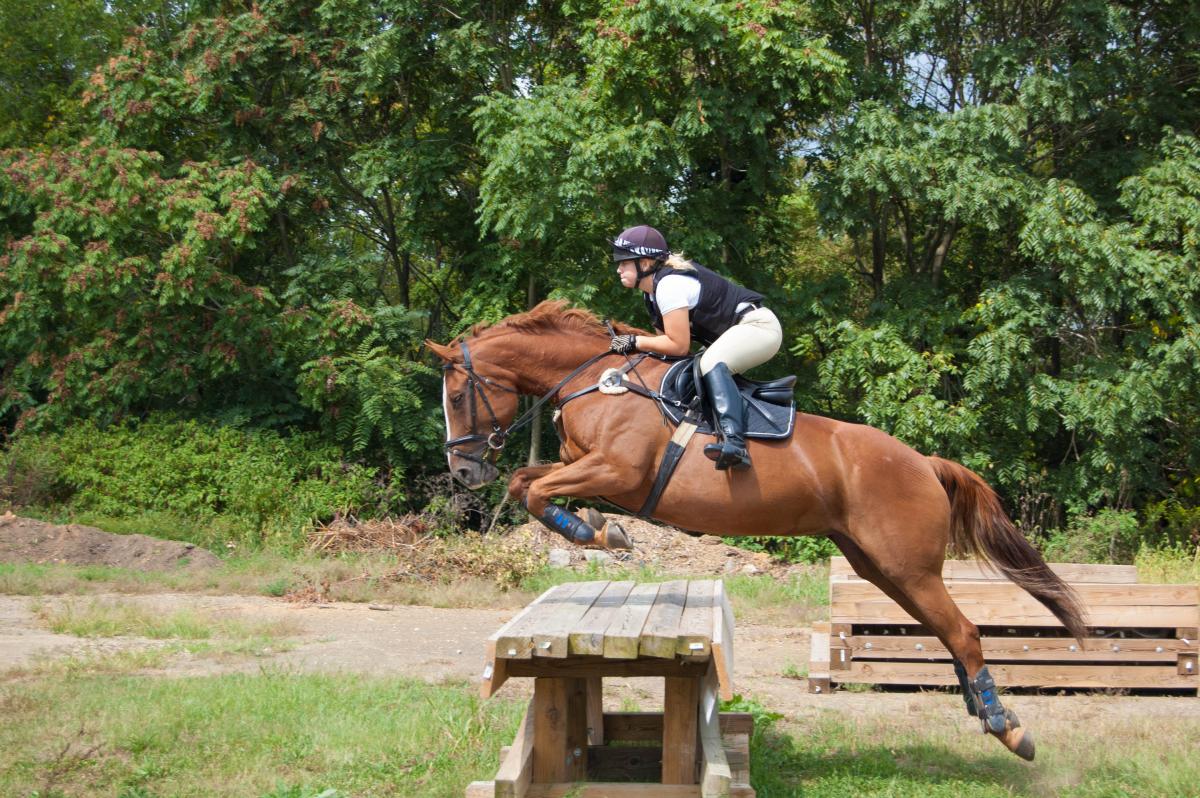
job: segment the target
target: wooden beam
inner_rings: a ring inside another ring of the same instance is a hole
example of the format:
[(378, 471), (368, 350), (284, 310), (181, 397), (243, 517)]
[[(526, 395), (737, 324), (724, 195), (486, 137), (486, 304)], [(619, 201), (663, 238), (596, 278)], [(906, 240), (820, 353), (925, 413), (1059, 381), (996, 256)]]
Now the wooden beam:
[[(630, 742), (661, 741), (663, 737), (663, 714), (656, 712), (605, 713), (605, 727), (607, 740), (614, 742)], [(742, 735), (753, 735), (753, 716), (747, 713), (722, 712), (719, 716), (720, 731), (723, 737)]]
[(572, 657), (568, 659), (541, 658), (530, 660), (513, 660), (508, 663), (508, 673), (510, 677), (549, 677), (553, 678), (620, 677), (680, 677), (699, 678), (707, 667), (707, 663), (686, 661), (675, 659), (650, 659), (616, 660), (595, 657), (581, 658)]
[(693, 580), (688, 583), (686, 602), (678, 627), (676, 654), (684, 657), (691, 656), (708, 657), (711, 652), (712, 636), (714, 629), (714, 613), (720, 610), (714, 606), (714, 597), (717, 584), (716, 580)]
[(714, 588), (713, 609), (713, 623), (711, 653), (712, 659), (716, 668), (721, 698), (725, 700), (732, 700), (734, 694), (733, 685), (734, 647), (733, 643), (734, 623), (732, 608), (726, 595), (723, 582), (718, 580)]
[(536, 678), (534, 686), (533, 709), (534, 737), (533, 766), (533, 782), (541, 783), (581, 780), (586, 772), (586, 689), (582, 679), (553, 678)]
[(647, 618), (655, 602), (659, 588), (659, 584), (640, 584), (633, 588), (624, 603), (614, 617), (608, 629), (605, 630), (603, 655), (606, 658), (625, 659), (637, 659), (640, 637)]
[[(1057, 637), (999, 637), (985, 636), (980, 640), (986, 660), (1008, 660), (1080, 662), (1108, 661), (1121, 663), (1146, 662), (1175, 662), (1179, 654), (1197, 650), (1195, 644), (1189, 647), (1177, 639), (1129, 638), (1087, 638), (1082, 649), (1073, 638)], [(854, 660), (883, 660), (900, 658), (950, 660), (952, 656), (937, 638), (917, 635), (864, 635), (848, 637), (844, 641), (831, 641), (830, 655), (833, 669), (838, 669), (839, 648)]]
[(700, 780), (702, 798), (725, 798), (729, 797), (732, 780), (732, 773), (725, 754), (719, 723), (719, 713), (718, 686), (714, 668), (710, 667), (709, 671), (700, 683), (698, 701), (700, 749)]
[(636, 584), (632, 581), (619, 581), (610, 583), (589, 610), (570, 631), (569, 640), (570, 654), (575, 655), (603, 655), (605, 633)]
[(501, 764), (494, 781), (493, 793), (496, 798), (524, 798), (533, 777), (534, 723), (534, 707), (531, 701), (516, 733), (513, 744), (503, 756)]
[[(1175, 664), (1131, 666), (1107, 665), (1018, 664), (989, 663), (989, 670), (1000, 687), (1101, 688), (1196, 689), (1200, 684), (1195, 676), (1179, 675)], [(835, 673), (834, 681), (840, 683), (861, 683), (952, 686), (959, 684), (949, 663), (853, 661), (850, 670)]]
[(678, 643), (679, 625), (686, 602), (688, 587), (688, 582), (684, 580), (673, 580), (660, 585), (657, 597), (644, 625), (639, 642), (639, 657), (675, 658)]
[(700, 678), (669, 678), (665, 679), (665, 689), (663, 721), (663, 759), (662, 784), (696, 784), (698, 731), (697, 727)]
[[(1085, 606), (1089, 626), (1096, 628), (1133, 627), (1181, 627), (1195, 624), (1199, 614), (1196, 585), (1130, 584), (1126, 585), (1081, 584), (1074, 586)], [(1011, 582), (951, 582), (947, 587), (954, 601), (971, 621), (981, 626), (1048, 626), (1061, 627), (1061, 623), (1033, 597)], [(865, 582), (831, 583), (831, 620), (836, 623), (871, 624), (912, 624), (916, 621), (875, 586)]]
[[(516, 656), (519, 652), (510, 645), (500, 650), (498, 641), (503, 635), (523, 624), (526, 618), (534, 613), (538, 604), (548, 599), (555, 594), (557, 586), (544, 592), (488, 638), (485, 644), (485, 666), (481, 677), (480, 694), (483, 699), (490, 698), (504, 683), (509, 678), (506, 665), (509, 652)], [(531, 641), (527, 636), (519, 646), (522, 651), (528, 653), (531, 649)]]
[[(1067, 563), (1049, 563), (1051, 570), (1068, 583), (1134, 584), (1138, 581), (1136, 565), (1120, 565)], [(946, 560), (943, 566), (942, 576), (944, 581), (1008, 581), (1000, 572), (976, 560)], [(830, 581), (864, 581), (853, 570), (846, 558), (837, 556), (830, 559)]]
[(587, 741), (590, 746), (603, 746), (605, 741), (602, 676), (589, 676), (585, 678), (586, 696)]
[(540, 623), (544, 613), (568, 601), (581, 583), (565, 583), (551, 588), (540, 596), (521, 613), (496, 633), (495, 653), (497, 657), (512, 659), (528, 659), (532, 657), (533, 643), (532, 634)]

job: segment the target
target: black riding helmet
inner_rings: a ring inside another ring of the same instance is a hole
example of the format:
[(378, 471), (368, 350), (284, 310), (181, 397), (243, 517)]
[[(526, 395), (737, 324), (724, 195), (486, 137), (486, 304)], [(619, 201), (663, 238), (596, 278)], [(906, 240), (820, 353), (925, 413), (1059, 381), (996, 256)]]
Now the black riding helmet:
[(664, 236), (655, 228), (645, 225), (640, 225), (623, 230), (612, 242), (613, 250), (613, 261), (619, 263), (627, 260), (645, 258), (653, 258), (657, 263), (644, 273), (638, 266), (637, 275), (638, 281), (655, 272), (662, 262), (666, 260), (671, 254)]

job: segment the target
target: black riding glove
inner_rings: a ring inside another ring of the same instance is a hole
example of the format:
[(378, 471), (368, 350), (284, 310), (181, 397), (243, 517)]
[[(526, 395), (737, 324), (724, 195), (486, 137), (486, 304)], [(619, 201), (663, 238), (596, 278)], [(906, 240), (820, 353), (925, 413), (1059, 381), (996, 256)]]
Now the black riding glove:
[(624, 334), (612, 337), (610, 345), (610, 351), (625, 354), (636, 351), (636, 336), (632, 334)]

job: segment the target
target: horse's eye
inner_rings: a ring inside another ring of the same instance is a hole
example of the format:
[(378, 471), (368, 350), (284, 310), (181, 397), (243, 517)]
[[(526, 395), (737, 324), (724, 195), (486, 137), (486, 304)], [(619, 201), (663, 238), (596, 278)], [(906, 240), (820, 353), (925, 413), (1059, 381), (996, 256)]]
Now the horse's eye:
[(462, 401), (463, 397), (463, 393), (456, 393), (451, 396), (452, 405), (456, 407), (460, 405)]

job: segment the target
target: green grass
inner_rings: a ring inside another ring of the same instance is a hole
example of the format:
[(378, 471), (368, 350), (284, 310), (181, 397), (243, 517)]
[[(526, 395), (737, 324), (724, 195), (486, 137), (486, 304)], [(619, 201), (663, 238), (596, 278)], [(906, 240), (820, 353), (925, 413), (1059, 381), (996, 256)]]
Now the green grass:
[[(299, 674), (270, 670), (258, 673), (169, 679), (118, 674), (68, 673), (6, 681), (0, 690), (0, 796), (141, 798), (192, 797), (284, 798), (404, 796), (460, 798), (467, 783), (494, 775), (500, 747), (511, 743), (524, 703), (500, 697), (480, 703), (471, 684), (431, 685), (406, 679)], [(857, 712), (834, 703), (816, 713), (786, 720), (754, 701), (740, 698), (729, 709), (754, 713), (757, 727), (751, 745), (751, 780), (760, 798), (887, 796), (891, 798), (998, 798), (1005, 796), (1084, 798), (1130, 798), (1195, 795), (1200, 779), (1200, 760), (1194, 754), (1200, 719), (1176, 719), (1166, 735), (1161, 718), (1100, 714), (1083, 724), (1072, 718), (1038, 724), (1039, 760), (1025, 764), (976, 731), (974, 725), (935, 696), (913, 696), (908, 710), (899, 713)], [(640, 709), (626, 700), (623, 711)]]
[(297, 632), (297, 626), (280, 621), (256, 621), (214, 616), (186, 609), (163, 614), (154, 613), (132, 602), (109, 599), (94, 599), (86, 602), (68, 600), (51, 605), (42, 603), (34, 609), (38, 617), (51, 631), (83, 637), (136, 636), (159, 640), (199, 640), (254, 641), (285, 637)]
[(433, 686), (402, 679), (352, 678), (267, 671), (261, 674), (169, 679), (129, 676), (85, 676), (17, 682), (0, 686), (0, 779), (0, 796), (123, 796), (127, 798), (314, 795), (333, 788), (339, 796), (459, 796), (469, 781), (495, 772), (500, 745), (510, 743), (522, 708), (503, 699), (481, 704), (467, 685)]

